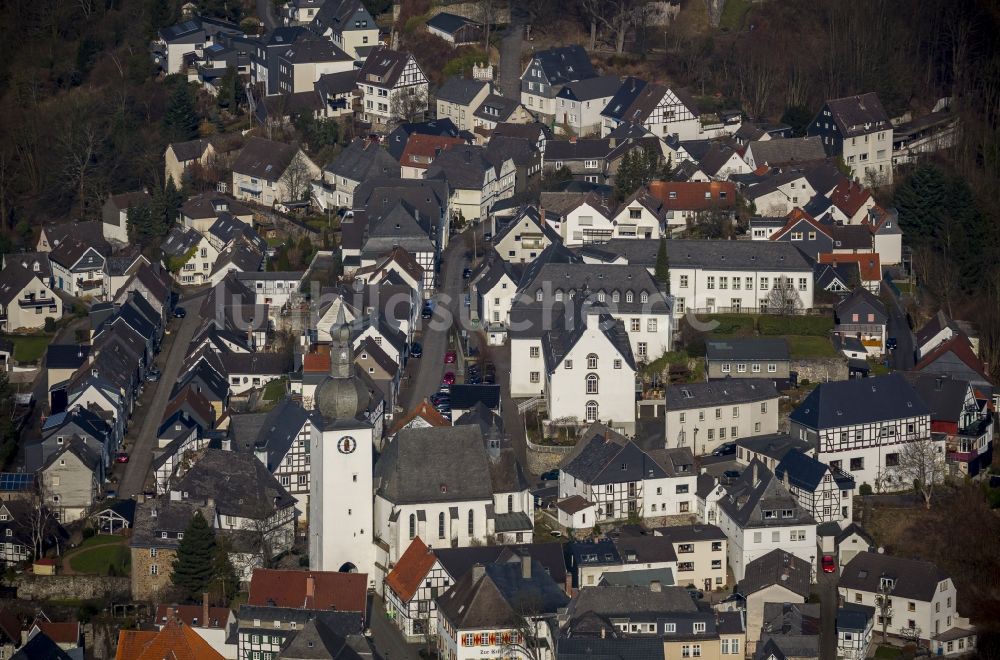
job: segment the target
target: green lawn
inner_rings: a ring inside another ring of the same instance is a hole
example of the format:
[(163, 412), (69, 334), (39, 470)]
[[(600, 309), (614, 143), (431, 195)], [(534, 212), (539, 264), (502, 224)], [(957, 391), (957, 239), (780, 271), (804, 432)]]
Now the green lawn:
[(116, 535), (96, 535), (85, 540), (80, 544), (79, 549), (83, 549), (88, 548), (111, 544), (122, 543), (123, 537)]
[(829, 338), (825, 337), (809, 336), (792, 335), (785, 337), (789, 346), (790, 355), (793, 359), (812, 358), (819, 358), (836, 357), (838, 354), (834, 348)]
[(72, 570), (81, 574), (104, 575), (114, 574), (119, 575), (128, 575), (130, 560), (129, 549), (122, 541), (121, 537), (116, 537), (119, 543), (114, 544), (107, 542), (82, 550), (72, 556), (69, 561)]
[(720, 21), (720, 28), (724, 28), (734, 32), (741, 27), (744, 15), (751, 9), (752, 4), (750, 0), (727, 0)]
[(273, 380), (266, 384), (263, 391), (263, 399), (266, 401), (277, 401), (284, 398), (287, 388), (287, 381), (283, 378), (278, 378), (280, 379)]
[(34, 362), (39, 360), (45, 354), (47, 347), (53, 338), (48, 335), (5, 335), (4, 338), (12, 342), (14, 346), (14, 359), (19, 362)]
[(890, 646), (879, 646), (874, 655), (875, 660), (894, 660), (901, 655), (901, 650)]

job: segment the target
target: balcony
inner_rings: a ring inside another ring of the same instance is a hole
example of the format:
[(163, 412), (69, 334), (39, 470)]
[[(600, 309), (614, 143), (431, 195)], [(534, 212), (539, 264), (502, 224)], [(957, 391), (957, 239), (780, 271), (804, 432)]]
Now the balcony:
[(18, 301), (18, 306), (24, 309), (51, 308), (55, 312), (56, 300), (53, 298), (42, 298), (31, 296)]

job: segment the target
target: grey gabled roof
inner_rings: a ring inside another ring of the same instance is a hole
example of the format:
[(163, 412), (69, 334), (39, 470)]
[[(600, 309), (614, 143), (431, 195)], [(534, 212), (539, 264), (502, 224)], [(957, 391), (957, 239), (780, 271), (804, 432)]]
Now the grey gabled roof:
[(620, 80), (617, 75), (603, 75), (567, 83), (558, 93), (556, 97), (578, 101), (588, 101), (613, 97), (620, 87)]
[(325, 166), (324, 170), (338, 177), (343, 177), (355, 182), (360, 182), (377, 176), (400, 177), (400, 165), (390, 154), (377, 143), (363, 138), (355, 138), (348, 147), (341, 152), (332, 162)]
[(411, 504), (492, 499), (491, 477), (488, 460), (481, 431), (477, 424), (455, 427), (445, 427), (401, 430), (379, 459), (375, 469), (376, 481), (376, 494), (395, 504)]
[(820, 486), (824, 477), (830, 470), (829, 466), (813, 457), (807, 455), (797, 449), (793, 449), (785, 454), (781, 461), (775, 468), (775, 476), (780, 479), (784, 479), (787, 473), (789, 483), (800, 488), (814, 493)]
[[(811, 514), (800, 506), (787, 489), (761, 461), (754, 459), (736, 481), (726, 487), (727, 493), (717, 504), (723, 512), (741, 528), (783, 527), (790, 525), (815, 525), (815, 521)], [(774, 512), (773, 517), (767, 517), (766, 512)], [(786, 510), (791, 512), (790, 517), (785, 517)]]
[(590, 612), (610, 618), (626, 616), (669, 614), (697, 611), (697, 607), (685, 588), (664, 586), (658, 591), (651, 590), (648, 586), (597, 586), (581, 589), (570, 602), (567, 609), (567, 618), (572, 621)]
[(202, 138), (188, 141), (172, 143), (168, 146), (173, 149), (174, 154), (178, 161), (183, 162), (194, 160), (202, 157), (205, 151), (212, 143), (207, 139)]
[(810, 563), (782, 549), (776, 549), (748, 563), (745, 568), (744, 578), (737, 585), (736, 592), (745, 597), (773, 585), (781, 586), (805, 598), (810, 594), (811, 567)]
[(808, 443), (785, 433), (776, 433), (738, 439), (735, 445), (742, 447), (755, 454), (760, 454), (769, 458), (779, 461), (792, 449), (807, 451), (812, 448)]
[(584, 48), (578, 45), (573, 45), (562, 47), (556, 47), (534, 53), (533, 59), (541, 68), (550, 84), (556, 85), (578, 80), (595, 77), (597, 75)]
[(589, 635), (576, 637), (561, 637), (556, 641), (557, 657), (562, 660), (663, 660), (665, 656), (665, 648), (662, 640), (657, 637), (644, 637), (622, 638), (609, 636), (604, 638)]
[(754, 142), (748, 147), (748, 151), (752, 151), (754, 161), (757, 166), (766, 165), (772, 167), (794, 163), (800, 163), (823, 160), (826, 156), (822, 141), (818, 135), (808, 137), (775, 139)]
[(253, 424), (244, 426), (242, 430), (236, 423), (239, 418), (248, 415), (233, 415), (230, 429), (230, 435), (235, 443), (247, 442), (258, 451), (265, 450), (267, 459), (266, 467), (273, 472), (279, 465), (295, 441), (308, 420), (308, 414), (300, 403), (286, 397), (266, 414), (249, 414), (253, 417), (260, 415), (259, 419), (250, 420)]
[(934, 564), (930, 562), (871, 552), (861, 552), (849, 561), (842, 571), (839, 586), (843, 588), (878, 594), (881, 577), (893, 578), (895, 582), (891, 596), (928, 602), (932, 600), (940, 582), (949, 577)]
[(929, 415), (930, 410), (910, 383), (898, 371), (890, 374), (873, 378), (826, 382), (816, 387), (790, 415), (790, 420), (812, 429), (822, 429)]
[[(668, 476), (660, 465), (631, 441), (623, 445), (609, 438), (594, 434), (583, 446), (577, 455), (560, 467), (562, 471), (590, 485), (598, 485), (637, 481), (652, 478), (664, 478)], [(621, 469), (624, 464), (628, 469)]]
[(568, 329), (554, 328), (545, 333), (542, 338), (543, 355), (547, 369), (550, 373), (558, 366), (581, 337), (589, 324), (596, 322), (600, 331), (608, 340), (630, 369), (635, 370), (636, 364), (627, 332), (622, 319), (617, 319), (606, 313), (599, 314), (587, 314), (578, 322)]
[(668, 386), (665, 391), (666, 410), (685, 410), (710, 406), (732, 405), (778, 398), (779, 394), (772, 383), (764, 379), (729, 378), (722, 380)]
[(298, 146), (252, 136), (243, 147), (233, 165), (233, 172), (270, 181), (278, 181), (298, 152)]
[(441, 12), (426, 21), (426, 27), (432, 27), (448, 34), (453, 34), (466, 25), (477, 26), (480, 24), (463, 16), (445, 12)]
[(850, 137), (881, 130), (889, 126), (890, 120), (876, 93), (869, 92), (864, 94), (828, 100), (826, 104), (830, 111), (833, 119), (837, 124), (841, 134), (845, 137)]
[(452, 76), (447, 79), (435, 93), (436, 99), (465, 106), (469, 105), (481, 91), (490, 84), (486, 81), (463, 78), (456, 76)]
[(273, 516), (278, 510), (294, 506), (295, 498), (288, 492), (256, 457), (250, 454), (207, 448), (202, 456), (171, 488), (175, 491), (185, 493), (193, 500), (214, 500), (215, 506), (220, 514), (259, 520)]
[[(777, 241), (746, 241), (699, 239), (666, 240), (670, 268), (698, 267), (716, 270), (772, 270), (812, 272), (812, 264), (802, 253), (789, 242)], [(613, 239), (602, 245), (606, 251), (624, 257), (629, 264), (638, 264), (650, 268), (655, 266), (659, 243), (655, 241), (639, 241), (632, 239)]]
[(783, 338), (742, 338), (710, 339), (706, 341), (706, 360), (772, 360), (783, 361), (789, 359), (789, 351), (787, 341)]

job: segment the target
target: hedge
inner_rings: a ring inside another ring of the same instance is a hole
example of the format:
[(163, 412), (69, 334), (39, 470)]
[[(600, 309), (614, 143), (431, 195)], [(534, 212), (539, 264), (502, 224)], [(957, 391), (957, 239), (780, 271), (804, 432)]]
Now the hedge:
[(790, 335), (802, 335), (827, 337), (833, 328), (833, 319), (827, 316), (783, 316), (763, 315), (758, 318), (757, 327), (761, 335), (781, 336)]

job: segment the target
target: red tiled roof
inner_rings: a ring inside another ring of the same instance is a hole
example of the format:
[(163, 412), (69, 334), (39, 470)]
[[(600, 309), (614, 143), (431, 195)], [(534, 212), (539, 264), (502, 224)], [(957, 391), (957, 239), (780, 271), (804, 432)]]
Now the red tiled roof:
[[(202, 605), (174, 605), (173, 610), (174, 616), (186, 625), (196, 628), (204, 628), (225, 629), (231, 612), (227, 607), (210, 607), (208, 611), (208, 626), (204, 619), (204, 609)], [(154, 624), (164, 624), (168, 621), (170, 606), (161, 604), (156, 611)]]
[(721, 208), (725, 209), (732, 208), (736, 201), (736, 191), (734, 183), (717, 181), (703, 182), (687, 182), (653, 181), (649, 186), (651, 194), (663, 202), (665, 208), (669, 210), (686, 210), (697, 211)]
[(855, 254), (843, 254), (823, 253), (819, 255), (819, 263), (836, 265), (840, 264), (855, 263), (858, 265), (860, 276), (862, 281), (880, 281), (882, 278), (879, 254), (875, 253)]
[(450, 426), (450, 421), (445, 418), (425, 399), (412, 411), (405, 416), (397, 420), (390, 430), (390, 434), (400, 430), (417, 417), (421, 417), (433, 427)]
[(368, 579), (367, 574), (324, 571), (300, 571), (255, 569), (250, 584), (248, 604), (255, 606), (273, 606), (299, 609), (332, 610), (365, 613)]
[(386, 583), (400, 598), (404, 603), (412, 599), (421, 583), (436, 561), (436, 556), (417, 535), (413, 540), (386, 578)]
[(400, 159), (400, 166), (427, 169), (440, 152), (451, 146), (464, 144), (465, 140), (455, 137), (418, 134), (414, 134), (409, 137)]
[(832, 203), (849, 217), (853, 217), (871, 198), (869, 191), (860, 184), (846, 179), (840, 181), (829, 196)]
[(201, 637), (185, 624), (170, 620), (159, 632), (148, 631), (120, 630), (116, 656), (116, 660), (163, 660), (167, 657), (171, 660), (224, 660), (223, 656), (216, 651)]
[(303, 372), (316, 373), (324, 373), (329, 371), (330, 367), (330, 360), (329, 353), (324, 352), (314, 353), (305, 354), (303, 358)]
[(80, 640), (80, 624), (77, 622), (45, 622), (39, 621), (36, 624), (40, 631), (58, 644), (78, 644)]
[(942, 343), (917, 363), (913, 370), (918, 371), (925, 369), (946, 353), (951, 353), (988, 382), (993, 382), (986, 372), (985, 366), (981, 359), (976, 355), (968, 339), (963, 334), (957, 334)]

